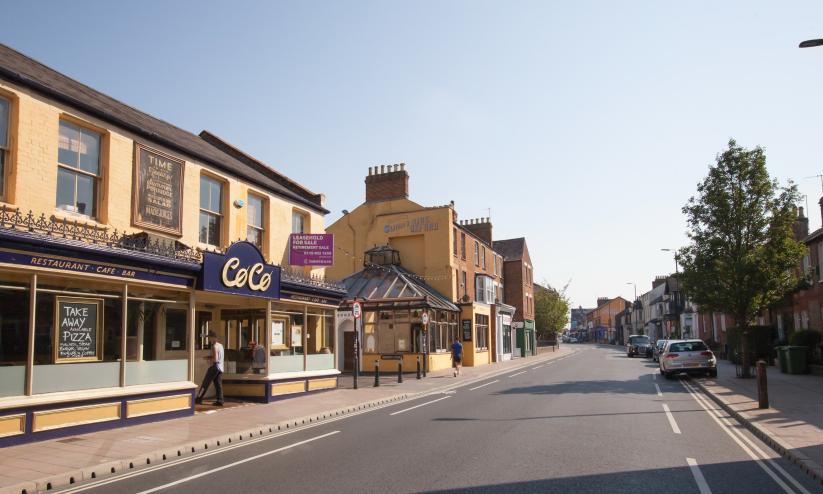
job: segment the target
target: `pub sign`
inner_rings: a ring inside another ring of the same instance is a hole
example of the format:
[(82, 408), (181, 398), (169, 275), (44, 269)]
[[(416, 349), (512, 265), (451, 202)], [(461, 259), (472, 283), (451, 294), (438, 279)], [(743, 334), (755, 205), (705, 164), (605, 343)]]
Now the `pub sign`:
[(135, 142), (134, 167), (133, 222), (135, 226), (146, 228), (176, 235), (182, 235), (182, 200), (184, 169), (185, 162)]
[(259, 250), (251, 243), (244, 241), (234, 243), (222, 254), (205, 251), (201, 276), (198, 282), (198, 287), (205, 291), (209, 291), (256, 297), (276, 299), (280, 299), (280, 278), (281, 270), (279, 266), (267, 264)]

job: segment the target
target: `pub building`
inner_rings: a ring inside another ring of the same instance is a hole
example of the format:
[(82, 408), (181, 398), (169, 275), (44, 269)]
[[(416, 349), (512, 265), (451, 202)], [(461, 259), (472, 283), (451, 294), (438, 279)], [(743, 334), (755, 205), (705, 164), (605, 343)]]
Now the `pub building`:
[[(497, 315), (503, 311), (511, 317), (513, 308), (503, 305), (503, 259), (492, 247), (492, 226), (489, 219), (458, 220), (454, 204), (426, 207), (409, 199), (409, 175), (404, 164), (370, 167), (365, 180), (365, 201), (326, 228), (333, 236), (339, 253), (326, 274), (336, 279), (343, 279), (348, 288), (347, 301), (341, 309), (345, 310), (355, 298), (365, 299), (364, 319), (360, 334), (360, 362), (364, 371), (373, 371), (373, 360), (379, 356), (402, 354), (405, 364), (417, 358), (415, 348), (418, 340), (415, 329), (425, 311), (429, 318), (427, 353), (419, 352), (430, 371), (451, 367), (449, 351), (454, 334), (459, 337), (463, 346), (463, 366), (484, 366), (498, 360), (497, 348), (504, 349), (503, 335), (512, 334), (500, 325), (505, 319)], [(430, 288), (429, 301), (442, 300), (448, 303), (442, 307), (428, 306), (418, 299), (413, 306), (383, 309), (392, 298), (392, 291), (404, 285), (403, 279), (412, 283), (399, 297), (416, 296), (413, 287), (425, 294)], [(353, 338), (354, 325), (343, 318), (338, 326), (340, 342)], [(344, 343), (341, 363), (346, 371), (353, 362), (353, 347)], [(397, 278), (377, 283), (375, 266), (392, 270)], [(376, 284), (372, 289), (360, 289), (357, 280), (368, 280)], [(374, 346), (369, 347), (369, 329), (374, 327)]]
[(324, 266), (332, 263), (332, 240), (324, 233), (325, 199), (208, 132), (193, 135), (92, 89), (0, 44), (0, 446), (194, 414), (194, 394), (209, 365), (208, 331), (215, 331), (225, 347), (225, 396), (264, 401), (337, 386), (335, 314), (345, 289), (324, 279)]

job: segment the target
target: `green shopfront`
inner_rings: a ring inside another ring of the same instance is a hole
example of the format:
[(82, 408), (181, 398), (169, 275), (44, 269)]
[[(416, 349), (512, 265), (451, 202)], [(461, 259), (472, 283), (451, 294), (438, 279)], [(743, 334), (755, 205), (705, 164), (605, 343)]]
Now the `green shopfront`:
[(513, 326), (516, 330), (516, 337), (517, 347), (515, 351), (515, 355), (521, 357), (533, 356), (537, 354), (537, 346), (535, 326), (535, 322), (531, 320), (526, 320), (524, 321), (513, 322)]

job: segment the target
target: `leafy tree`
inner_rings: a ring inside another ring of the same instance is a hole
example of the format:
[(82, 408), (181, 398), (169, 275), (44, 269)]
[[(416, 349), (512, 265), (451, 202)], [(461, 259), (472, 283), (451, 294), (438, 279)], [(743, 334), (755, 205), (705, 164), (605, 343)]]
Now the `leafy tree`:
[[(795, 268), (805, 252), (805, 247), (794, 239), (792, 226), (796, 218), (796, 204), (800, 199), (796, 186), (790, 181), (784, 188), (768, 174), (763, 148), (745, 149), (730, 139), (727, 149), (718, 155), (706, 178), (697, 186), (697, 197), (692, 197), (681, 211), (687, 216), (690, 244), (678, 251), (678, 260), (683, 268), (682, 278), (684, 287), (691, 300), (704, 310), (722, 312), (732, 315), (736, 325), (745, 334), (758, 313), (782, 298), (797, 285)], [(749, 373), (748, 349), (744, 346), (742, 356), (745, 376)]]
[(547, 283), (542, 286), (535, 284), (534, 296), (535, 324), (539, 336), (545, 339), (550, 339), (555, 333), (563, 328), (570, 321), (568, 316), (570, 304), (566, 294), (566, 286), (561, 290), (557, 290)]

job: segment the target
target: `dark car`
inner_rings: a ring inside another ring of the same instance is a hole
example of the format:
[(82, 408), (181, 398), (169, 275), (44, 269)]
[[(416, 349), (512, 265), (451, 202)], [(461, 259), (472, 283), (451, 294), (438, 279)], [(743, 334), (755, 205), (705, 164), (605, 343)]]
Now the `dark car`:
[(627, 347), (627, 357), (631, 358), (637, 355), (644, 356), (650, 356), (651, 346), (650, 338), (645, 335), (630, 335)]

